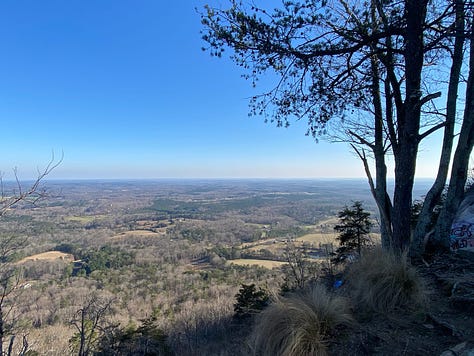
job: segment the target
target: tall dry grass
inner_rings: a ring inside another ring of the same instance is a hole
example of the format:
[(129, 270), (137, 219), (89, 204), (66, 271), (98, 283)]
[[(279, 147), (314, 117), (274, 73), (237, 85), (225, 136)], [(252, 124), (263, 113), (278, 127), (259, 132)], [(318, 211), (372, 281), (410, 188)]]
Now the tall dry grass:
[(309, 289), (284, 297), (278, 297), (276, 301), (267, 308), (258, 316), (253, 333), (253, 339), (255, 351), (258, 355), (276, 356), (281, 355), (289, 356), (312, 355), (326, 355), (326, 348), (329, 338), (338, 326), (349, 325), (353, 321), (347, 300), (341, 297), (331, 295), (322, 285), (315, 285)]
[(348, 268), (347, 275), (347, 282), (352, 299), (355, 305), (363, 309), (385, 313), (394, 311), (400, 309), (413, 309), (424, 305), (426, 298), (425, 286), (422, 279), (419, 275), (414, 267), (410, 265), (406, 253), (401, 255), (378, 248), (373, 250), (367, 251), (355, 262)]

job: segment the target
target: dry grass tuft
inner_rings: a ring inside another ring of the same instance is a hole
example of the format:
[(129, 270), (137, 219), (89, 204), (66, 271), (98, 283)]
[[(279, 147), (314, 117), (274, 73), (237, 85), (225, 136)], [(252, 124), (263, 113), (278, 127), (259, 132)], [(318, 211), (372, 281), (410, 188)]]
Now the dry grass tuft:
[(260, 355), (270, 355), (274, 356), (281, 355), (289, 356), (312, 355), (326, 355), (326, 345), (328, 338), (338, 326), (349, 325), (353, 322), (346, 299), (329, 294), (323, 286), (317, 285), (310, 289), (284, 297), (280, 297), (260, 314), (257, 320), (253, 334), (256, 352)]
[(347, 279), (353, 302), (363, 309), (386, 313), (401, 309), (413, 309), (423, 305), (426, 300), (426, 296), (424, 284), (416, 269), (410, 265), (406, 254), (399, 256), (394, 253), (377, 249), (370, 251), (366, 251), (360, 259), (354, 263), (348, 268)]

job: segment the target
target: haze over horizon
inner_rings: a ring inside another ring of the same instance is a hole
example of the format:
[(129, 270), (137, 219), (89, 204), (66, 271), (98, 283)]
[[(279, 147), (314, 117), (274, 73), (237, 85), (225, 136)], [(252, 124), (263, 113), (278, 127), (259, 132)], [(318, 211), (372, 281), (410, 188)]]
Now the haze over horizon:
[[(248, 117), (248, 98), (265, 90), (265, 80), (255, 89), (241, 77), (243, 71), (226, 57), (217, 60), (202, 50), (200, 17), (195, 8), (202, 9), (205, 3), (225, 7), (225, 2), (200, 0), (162, 4), (153, 1), (133, 2), (129, 0), (92, 2), (72, 1), (6, 1), (1, 4), (0, 41), (4, 55), (0, 60), (0, 115), (4, 129), (1, 145), (0, 170), (4, 172), (7, 179), (12, 177), (11, 168), (18, 167), (18, 176), (23, 179), (34, 178), (38, 170), (48, 163), (53, 150), (57, 158), (64, 151), (64, 161), (48, 178), (55, 179), (247, 178), (365, 178), (362, 165), (345, 144), (315, 143), (312, 137), (305, 136), (307, 122), (303, 119), (286, 129), (263, 123), (263, 117)], [(431, 140), (423, 144), (417, 177), (434, 177), (439, 152)]]

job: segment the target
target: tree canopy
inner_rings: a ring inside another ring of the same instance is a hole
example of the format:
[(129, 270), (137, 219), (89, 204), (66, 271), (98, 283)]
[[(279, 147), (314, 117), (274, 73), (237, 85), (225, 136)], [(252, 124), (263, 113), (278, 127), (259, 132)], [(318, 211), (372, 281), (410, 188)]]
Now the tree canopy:
[[(225, 50), (230, 49), (232, 59), (245, 70), (244, 76), (256, 85), (258, 79), (269, 72), (275, 74), (275, 85), (267, 91), (253, 97), (250, 102), (251, 114), (264, 115), (267, 120), (286, 127), (294, 119), (308, 119), (308, 133), (316, 137), (332, 137), (349, 143), (362, 162), (380, 214), (383, 247), (399, 250), (410, 247), (413, 256), (422, 255), (426, 236), (433, 235), (438, 245), (446, 247), (452, 218), (464, 192), (469, 159), (474, 141), (474, 97), (472, 36), (473, 2), (462, 0), (316, 0), (282, 1), (280, 7), (270, 10), (235, 0), (229, 0), (229, 9), (220, 9), (207, 6), (202, 14), (203, 37), (212, 56), (222, 56)], [(416, 228), (410, 228), (413, 187), (420, 142), (435, 132), (444, 130), (437, 177), (427, 194)], [(448, 180), (449, 168), (451, 172), (446, 202), (438, 219), (433, 223), (431, 217), (434, 208), (439, 204), (441, 195)], [(393, 156), (395, 183), (393, 196), (387, 192), (387, 159), (388, 155)], [(458, 138), (456, 148), (454, 138), (457, 134)]]

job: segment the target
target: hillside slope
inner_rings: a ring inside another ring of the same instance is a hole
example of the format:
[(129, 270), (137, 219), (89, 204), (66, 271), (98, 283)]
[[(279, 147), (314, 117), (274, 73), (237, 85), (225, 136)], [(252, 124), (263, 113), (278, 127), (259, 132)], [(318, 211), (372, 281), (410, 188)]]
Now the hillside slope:
[(340, 355), (461, 355), (465, 356), (474, 354), (474, 253), (460, 253), (453, 255), (436, 256), (426, 264), (422, 264), (417, 267), (425, 282), (429, 295), (426, 310), (413, 314), (409, 314), (402, 311), (394, 315), (357, 315), (358, 324), (352, 332), (340, 337), (335, 337), (336, 341), (329, 349), (329, 354)]

